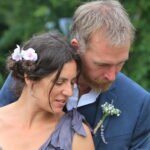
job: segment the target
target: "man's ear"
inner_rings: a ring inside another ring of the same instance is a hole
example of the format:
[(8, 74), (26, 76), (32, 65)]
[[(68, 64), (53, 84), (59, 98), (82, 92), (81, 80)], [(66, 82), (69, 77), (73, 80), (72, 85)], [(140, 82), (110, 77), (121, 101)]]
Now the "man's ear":
[(77, 39), (73, 38), (71, 41), (71, 45), (76, 49), (77, 53), (79, 53), (79, 43)]

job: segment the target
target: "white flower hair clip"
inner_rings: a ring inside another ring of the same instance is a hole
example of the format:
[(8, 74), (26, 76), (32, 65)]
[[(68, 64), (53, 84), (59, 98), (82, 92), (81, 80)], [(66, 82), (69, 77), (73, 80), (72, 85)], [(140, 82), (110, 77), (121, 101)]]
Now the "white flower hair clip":
[(23, 60), (36, 61), (38, 58), (37, 54), (33, 48), (29, 48), (26, 50), (21, 49), (19, 45), (18, 44), (16, 49), (14, 49), (14, 51), (11, 56), (13, 60), (18, 61)]

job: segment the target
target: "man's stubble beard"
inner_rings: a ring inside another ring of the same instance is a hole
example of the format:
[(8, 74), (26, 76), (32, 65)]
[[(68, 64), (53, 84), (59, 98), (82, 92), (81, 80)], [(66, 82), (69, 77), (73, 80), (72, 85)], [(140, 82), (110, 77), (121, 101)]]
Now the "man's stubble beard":
[(85, 73), (82, 74), (83, 78), (88, 86), (95, 91), (100, 92), (98, 91), (104, 92), (108, 90), (112, 84), (112, 82), (110, 82), (102, 80), (92, 80), (86, 75), (88, 74), (83, 74)]

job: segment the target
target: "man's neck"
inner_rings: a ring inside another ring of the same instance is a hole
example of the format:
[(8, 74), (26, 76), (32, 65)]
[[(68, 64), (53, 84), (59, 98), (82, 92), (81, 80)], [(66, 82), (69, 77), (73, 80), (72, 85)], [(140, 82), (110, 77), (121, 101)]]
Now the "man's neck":
[(85, 80), (81, 77), (80, 76), (78, 84), (79, 88), (79, 97), (83, 95), (84, 94), (88, 93), (91, 89), (87, 84)]

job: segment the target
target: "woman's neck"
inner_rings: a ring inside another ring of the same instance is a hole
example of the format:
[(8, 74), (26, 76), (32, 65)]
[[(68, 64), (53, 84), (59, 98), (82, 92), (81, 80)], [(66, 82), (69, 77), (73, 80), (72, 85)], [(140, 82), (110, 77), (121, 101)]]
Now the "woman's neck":
[(36, 104), (35, 99), (31, 96), (26, 94), (26, 92), (23, 92), (20, 97), (16, 102), (11, 105), (10, 104), (11, 111), (15, 117), (16, 118), (12, 117), (15, 119), (21, 124), (27, 128), (31, 128), (33, 127), (43, 125), (41, 124), (57, 123), (62, 115), (63, 115), (63, 112), (59, 114), (54, 114), (45, 110), (41, 108)]

